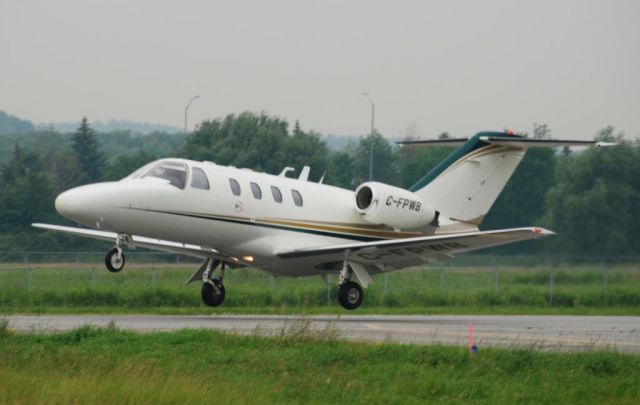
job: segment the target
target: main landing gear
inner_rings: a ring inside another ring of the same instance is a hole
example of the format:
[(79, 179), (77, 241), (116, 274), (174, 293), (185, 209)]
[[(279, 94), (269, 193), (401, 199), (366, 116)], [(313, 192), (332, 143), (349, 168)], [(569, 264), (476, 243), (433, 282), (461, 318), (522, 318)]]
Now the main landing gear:
[(349, 281), (339, 286), (339, 293), (338, 298), (340, 303), (344, 308), (348, 310), (352, 310), (358, 308), (361, 304), (364, 297), (362, 287), (358, 284), (352, 281)]
[(220, 306), (225, 301), (225, 289), (223, 283), (223, 279), (226, 266), (226, 262), (222, 262), (220, 272), (220, 278), (213, 278), (213, 273), (220, 262), (216, 260), (206, 262), (206, 268), (202, 276), (202, 281), (203, 281), (201, 293), (202, 300), (207, 306), (214, 307)]
[(353, 310), (359, 307), (363, 301), (364, 296), (363, 291), (361, 286), (355, 282), (351, 281), (353, 271), (345, 261), (342, 271), (340, 272), (339, 287), (338, 300), (342, 307), (348, 310)]

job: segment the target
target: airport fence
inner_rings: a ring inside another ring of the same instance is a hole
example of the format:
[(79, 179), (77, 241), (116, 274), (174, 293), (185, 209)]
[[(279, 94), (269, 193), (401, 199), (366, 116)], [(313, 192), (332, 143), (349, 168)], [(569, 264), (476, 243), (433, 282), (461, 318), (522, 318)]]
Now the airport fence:
[[(366, 293), (368, 304), (388, 307), (466, 305), (551, 306), (640, 306), (640, 256), (615, 257), (513, 256), (474, 255), (457, 257), (451, 260), (395, 272), (376, 275), (373, 284)], [(103, 305), (152, 306), (200, 306), (199, 295), (192, 287), (184, 287), (185, 282), (201, 262), (192, 258), (171, 254), (127, 251), (127, 266), (121, 273), (111, 274), (104, 267), (104, 252), (0, 252), (0, 306), (20, 305), (24, 300), (31, 305)], [(227, 270), (224, 281), (228, 293), (226, 305), (245, 306), (279, 305), (302, 306), (335, 305), (337, 274), (330, 277), (327, 284), (320, 277), (304, 278), (280, 278), (252, 269)]]

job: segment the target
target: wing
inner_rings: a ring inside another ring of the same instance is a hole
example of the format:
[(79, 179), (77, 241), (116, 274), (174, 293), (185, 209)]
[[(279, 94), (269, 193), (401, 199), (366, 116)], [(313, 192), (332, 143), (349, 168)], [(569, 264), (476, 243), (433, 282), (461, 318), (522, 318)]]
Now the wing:
[[(227, 262), (234, 267), (244, 267), (248, 265), (237, 258), (222, 253), (216, 250), (202, 246), (182, 243), (178, 242), (156, 239), (133, 235), (130, 238), (126, 243), (129, 247), (138, 247), (192, 256), (200, 258), (212, 258)], [(85, 237), (113, 242), (116, 241), (118, 234), (114, 232), (101, 231), (83, 228), (61, 226), (48, 224), (34, 223), (32, 227), (48, 230), (57, 231)]]
[(279, 253), (278, 256), (283, 259), (293, 259), (297, 258), (311, 260), (319, 265), (326, 263), (332, 263), (345, 261), (362, 265), (369, 271), (373, 273), (418, 265), (426, 262), (449, 258), (454, 254), (476, 250), (525, 240), (554, 235), (552, 231), (535, 227), (497, 230), (493, 231), (478, 231), (453, 234), (358, 243), (312, 248), (308, 248)]

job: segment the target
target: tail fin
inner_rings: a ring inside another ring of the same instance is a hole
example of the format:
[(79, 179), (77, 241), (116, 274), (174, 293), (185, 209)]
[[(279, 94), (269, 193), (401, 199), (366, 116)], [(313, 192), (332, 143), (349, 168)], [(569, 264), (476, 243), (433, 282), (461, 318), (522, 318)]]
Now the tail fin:
[(530, 139), (506, 133), (494, 132), (481, 132), (469, 138), (427, 141), (401, 142), (399, 144), (416, 144), (436, 146), (461, 145), (409, 189), (420, 196), (422, 200), (440, 212), (440, 224), (442, 228), (453, 230), (459, 227), (468, 229), (477, 227), (482, 221), (522, 159), (527, 149), (534, 146), (549, 147), (572, 145), (594, 145), (595, 141), (570, 141)]

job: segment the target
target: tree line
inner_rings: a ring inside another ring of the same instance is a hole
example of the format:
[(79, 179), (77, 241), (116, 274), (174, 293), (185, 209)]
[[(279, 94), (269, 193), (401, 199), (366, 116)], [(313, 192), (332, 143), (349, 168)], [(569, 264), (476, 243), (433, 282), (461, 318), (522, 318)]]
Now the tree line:
[[(209, 161), (277, 174), (287, 165), (299, 170), (305, 165), (312, 166), (310, 180), (352, 189), (369, 178), (369, 154), (373, 152), (373, 180), (408, 188), (450, 153), (452, 148), (396, 147), (378, 132), (355, 139), (341, 150), (330, 150), (319, 133), (304, 130), (297, 121), (292, 127), (286, 120), (263, 113), (244, 112), (202, 122), (186, 139), (167, 134), (146, 135), (136, 138), (122, 132), (96, 134), (84, 117), (75, 132), (69, 136), (50, 130), (31, 131), (12, 138), (10, 157), (0, 167), (0, 250), (68, 250), (89, 249), (104, 245), (89, 240), (33, 230), (29, 225), (33, 222), (66, 223), (56, 212), (52, 204), (58, 193), (72, 187), (93, 182), (117, 180), (154, 159), (170, 156)], [(544, 240), (511, 245), (492, 251), (496, 253), (528, 253), (601, 256), (610, 255), (634, 255), (640, 252), (640, 158), (638, 141), (628, 141), (612, 127), (606, 127), (595, 136), (597, 140), (618, 142), (617, 146), (602, 151), (595, 148), (579, 151), (540, 148), (529, 151), (482, 224), (482, 229), (537, 225), (554, 230), (559, 235)], [(546, 125), (536, 125), (531, 137), (552, 138), (551, 130)]]

